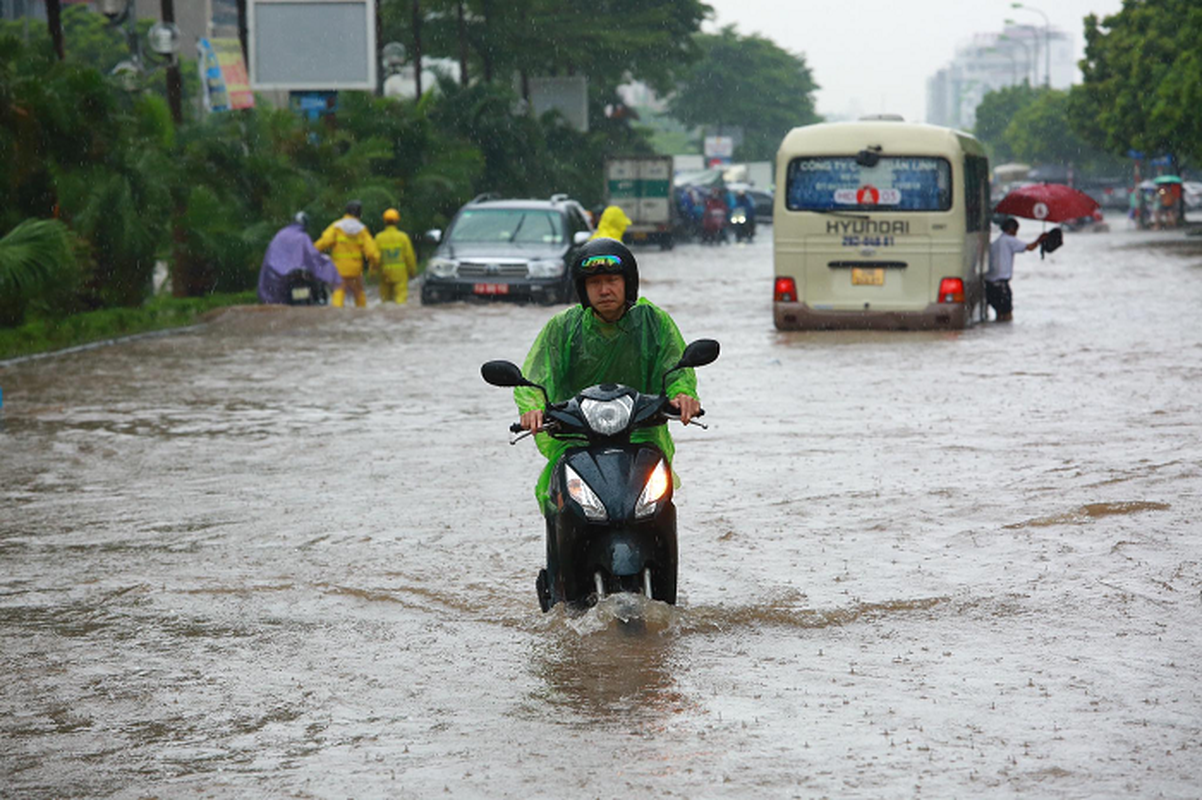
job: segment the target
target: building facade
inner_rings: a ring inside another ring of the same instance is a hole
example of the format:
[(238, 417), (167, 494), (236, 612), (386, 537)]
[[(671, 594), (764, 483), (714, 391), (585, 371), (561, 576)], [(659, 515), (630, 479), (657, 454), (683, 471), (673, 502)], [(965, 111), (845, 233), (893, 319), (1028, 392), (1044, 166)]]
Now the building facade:
[(958, 48), (952, 61), (927, 79), (926, 122), (969, 131), (974, 127), (976, 108), (988, 92), (1023, 83), (1066, 89), (1075, 81), (1077, 70), (1073, 57), (1073, 42), (1067, 33), (1053, 28), (1046, 32), (1042, 27), (1027, 25), (1008, 25), (1001, 33), (977, 33), (970, 43)]

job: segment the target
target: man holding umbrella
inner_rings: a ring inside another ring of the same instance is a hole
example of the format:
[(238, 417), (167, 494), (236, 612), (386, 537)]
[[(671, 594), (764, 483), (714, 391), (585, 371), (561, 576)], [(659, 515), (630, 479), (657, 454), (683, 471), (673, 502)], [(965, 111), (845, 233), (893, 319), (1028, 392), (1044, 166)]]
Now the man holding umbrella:
[(1092, 215), (1098, 208), (1097, 202), (1083, 193), (1062, 184), (1041, 183), (1024, 186), (1009, 193), (995, 208), (995, 212), (1010, 215), (1002, 225), (1002, 233), (990, 246), (990, 267), (985, 276), (986, 301), (996, 310), (996, 321), (1007, 322), (1012, 320), (1012, 307), (1009, 281), (1012, 276), (1014, 254), (1034, 250), (1047, 240), (1045, 251), (1050, 252), (1058, 247), (1062, 240), (1059, 227), (1042, 234), (1034, 242), (1028, 243), (1017, 239), (1018, 223), (1014, 216), (1056, 223)]
[(1016, 238), (1020, 223), (1012, 217), (1007, 219), (1001, 224), (1002, 232), (992, 243), (990, 249), (990, 267), (984, 277), (985, 283), (986, 302), (996, 311), (996, 322), (1012, 322), (1012, 298), (1009, 284), (1013, 271), (1013, 261), (1015, 254), (1036, 249), (1049, 234), (1043, 233), (1035, 241), (1028, 243)]

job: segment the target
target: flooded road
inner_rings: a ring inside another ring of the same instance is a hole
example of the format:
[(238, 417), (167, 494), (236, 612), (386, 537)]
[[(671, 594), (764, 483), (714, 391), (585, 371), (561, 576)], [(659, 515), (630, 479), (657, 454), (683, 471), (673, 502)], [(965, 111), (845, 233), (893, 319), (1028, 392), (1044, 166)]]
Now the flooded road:
[(771, 244), (641, 252), (643, 294), (672, 313), (686, 338), (720, 338), (723, 357), (697, 374), (711, 430), (679, 430), (680, 607), (607, 602), (582, 617), (539, 613), (533, 585), (543, 546), (532, 490), (540, 459), (529, 442), (507, 446), (512, 398), (479, 380), (483, 360), (522, 357), (551, 309), (511, 306), (231, 310), (193, 331), (0, 367), (0, 795), (27, 797), (932, 797), (1198, 797), (1202, 764), (1202, 322), (1202, 253), (1142, 247), (1161, 234), (1076, 234), (1049, 260), (1017, 259), (1014, 322), (953, 333), (777, 333), (771, 325)]

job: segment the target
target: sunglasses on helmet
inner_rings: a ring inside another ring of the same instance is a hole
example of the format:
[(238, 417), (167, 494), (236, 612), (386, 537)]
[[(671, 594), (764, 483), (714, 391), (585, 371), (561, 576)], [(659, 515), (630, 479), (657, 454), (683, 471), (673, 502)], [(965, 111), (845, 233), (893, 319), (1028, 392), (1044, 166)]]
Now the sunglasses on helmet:
[(584, 270), (596, 269), (610, 267), (621, 267), (622, 262), (620, 256), (606, 254), (590, 256), (582, 260), (580, 268)]

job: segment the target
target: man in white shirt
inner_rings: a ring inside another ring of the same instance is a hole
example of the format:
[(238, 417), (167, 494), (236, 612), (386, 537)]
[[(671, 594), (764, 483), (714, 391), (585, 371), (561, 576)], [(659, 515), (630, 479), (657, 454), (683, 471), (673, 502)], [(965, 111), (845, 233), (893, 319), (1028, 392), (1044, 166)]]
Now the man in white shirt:
[(1018, 220), (1009, 217), (1001, 224), (1002, 232), (992, 243), (990, 249), (990, 264), (988, 272), (984, 276), (987, 303), (994, 308), (997, 322), (1008, 322), (1012, 320), (1012, 299), (1009, 284), (1013, 271), (1013, 260), (1016, 253), (1035, 250), (1048, 234), (1042, 234), (1034, 241), (1030, 243), (1019, 240), (1016, 235), (1019, 228)]

